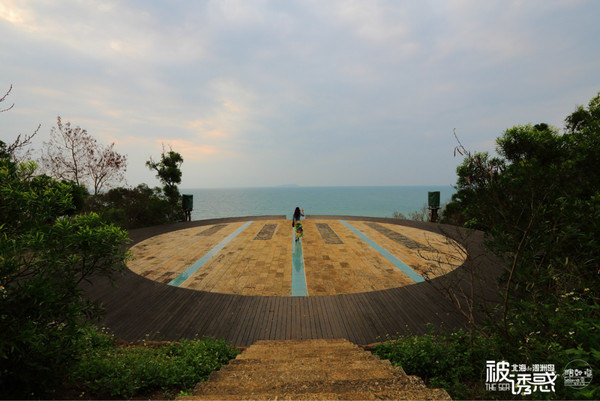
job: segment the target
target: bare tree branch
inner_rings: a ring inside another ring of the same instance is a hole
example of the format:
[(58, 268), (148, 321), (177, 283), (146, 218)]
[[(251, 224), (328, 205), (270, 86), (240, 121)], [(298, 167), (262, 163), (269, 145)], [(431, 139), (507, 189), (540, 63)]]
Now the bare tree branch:
[(85, 186), (92, 189), (94, 194), (98, 194), (106, 185), (123, 181), (127, 165), (126, 156), (120, 154), (114, 150), (114, 143), (108, 146), (103, 146), (84, 129), (77, 127), (73, 128), (70, 122), (63, 123), (59, 115), (57, 119), (57, 126), (52, 128), (50, 141), (44, 143), (45, 147), (41, 159), (42, 170), (54, 178), (73, 181), (78, 185)]
[(29, 158), (31, 151), (30, 149), (26, 150), (22, 155), (18, 154), (22, 151), (27, 147), (31, 145), (31, 141), (39, 131), (41, 127), (40, 123), (32, 134), (22, 136), (20, 133), (17, 137), (14, 142), (6, 147), (6, 152), (12, 155), (13, 161), (17, 163)]
[[(8, 96), (12, 90), (13, 87), (12, 84), (11, 84), (8, 90), (0, 99), (0, 103), (4, 101)], [(7, 108), (3, 109), (0, 109), (0, 113), (5, 112), (12, 109), (14, 106), (14, 102), (12, 105)]]

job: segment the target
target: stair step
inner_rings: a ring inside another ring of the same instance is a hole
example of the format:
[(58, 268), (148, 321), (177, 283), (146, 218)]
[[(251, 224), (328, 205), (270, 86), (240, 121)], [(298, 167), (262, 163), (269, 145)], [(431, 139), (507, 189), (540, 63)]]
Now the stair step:
[(283, 343), (276, 346), (263, 344), (253, 345), (247, 349), (250, 350), (256, 350), (271, 349), (296, 351), (299, 350), (305, 350), (309, 349), (314, 350), (323, 350), (346, 349), (350, 349), (355, 350), (362, 349), (358, 345), (347, 343), (335, 343), (331, 344), (319, 343), (302, 344), (296, 343)]
[(278, 344), (269, 344), (265, 341), (260, 340), (247, 349), (255, 348), (253, 349), (266, 348), (296, 349), (319, 348), (344, 348), (361, 349), (358, 345), (348, 342), (338, 341), (328, 342), (324, 340), (278, 340)]
[(259, 346), (271, 346), (276, 347), (284, 345), (287, 346), (295, 346), (318, 345), (337, 345), (342, 344), (346, 345), (357, 346), (345, 339), (310, 339), (304, 340), (290, 339), (287, 340), (258, 340), (252, 344), (252, 347)]
[(304, 366), (302, 367), (293, 367), (277, 371), (265, 370), (227, 369), (223, 369), (210, 375), (210, 380), (215, 383), (250, 384), (256, 382), (260, 382), (265, 384), (285, 382), (286, 383), (293, 383), (316, 380), (359, 380), (364, 378), (367, 374), (369, 378), (378, 379), (394, 378), (398, 373), (390, 366), (370, 366), (366, 368), (349, 368), (337, 367), (337, 369), (331, 369), (325, 366)]
[(444, 389), (437, 389), (425, 388), (423, 389), (395, 390), (387, 390), (375, 392), (376, 399), (401, 400), (441, 400), (452, 401), (452, 399)]
[(265, 348), (272, 349), (321, 349), (325, 348), (330, 349), (338, 348), (357, 349), (361, 349), (360, 347), (345, 340), (322, 340), (259, 340), (247, 349), (261, 349)]
[(256, 359), (258, 358), (263, 360), (276, 359), (291, 359), (311, 357), (332, 357), (347, 358), (353, 355), (367, 355), (376, 359), (370, 352), (359, 349), (318, 350), (312, 349), (284, 350), (286, 349), (262, 349), (258, 350), (252, 349), (248, 349), (248, 350), (238, 355), (236, 359)]
[(279, 392), (251, 393), (243, 394), (203, 394), (180, 397), (179, 400), (229, 400), (234, 401), (255, 400), (259, 401), (276, 400), (280, 401), (291, 400), (377, 400), (387, 399), (394, 400), (451, 400), (446, 391), (441, 389), (419, 389), (417, 390), (385, 391), (374, 392), (365, 391), (361, 392), (357, 391), (350, 391), (339, 393), (294, 393), (286, 394)]
[(415, 376), (404, 376), (400, 378), (366, 378), (351, 380), (328, 380), (321, 378), (316, 378), (313, 380), (300, 380), (288, 382), (282, 382), (275, 380), (271, 380), (267, 382), (238, 382), (234, 381), (218, 382), (213, 382), (211, 374), (211, 379), (198, 385), (194, 391), (197, 394), (236, 394), (265, 393), (275, 392), (284, 394), (305, 393), (334, 393), (338, 394), (352, 389), (356, 391), (367, 391), (371, 392), (395, 389), (398, 390), (421, 389), (425, 388), (424, 384), (420, 378)]
[(347, 355), (325, 355), (297, 356), (293, 358), (282, 358), (284, 357), (267, 359), (256, 356), (249, 357), (246, 355), (241, 354), (236, 358), (230, 361), (229, 360), (229, 365), (246, 365), (259, 364), (272, 365), (292, 363), (296, 363), (300, 365), (304, 364), (323, 363), (332, 363), (330, 364), (342, 363), (350, 361), (367, 361), (389, 363), (389, 360), (381, 360), (376, 356), (367, 352), (368, 353), (355, 353)]
[(234, 401), (251, 400), (263, 401), (272, 400), (282, 401), (291, 400), (322, 400), (326, 401), (349, 400), (376, 400), (372, 393), (366, 392), (348, 392), (343, 394), (329, 393), (293, 393), (289, 394), (275, 393), (259, 393), (237, 394), (205, 394), (180, 397), (178, 400), (230, 400)]
[(448, 394), (443, 389), (427, 389), (420, 377), (406, 375), (402, 367), (395, 367), (387, 360), (382, 360), (371, 353), (345, 340), (260, 340), (240, 354), (217, 372), (212, 372), (207, 382), (197, 384), (193, 395), (180, 397), (179, 400), (372, 400), (387, 399), (410, 400), (422, 399), (427, 400), (439, 399), (450, 400)]
[(249, 372), (254, 371), (268, 371), (275, 375), (279, 372), (284, 371), (288, 371), (294, 369), (313, 368), (320, 366), (328, 370), (333, 370), (337, 368), (348, 369), (368, 369), (372, 367), (382, 367), (392, 370), (397, 374), (404, 375), (405, 373), (401, 367), (395, 367), (387, 360), (359, 359), (345, 360), (341, 359), (325, 360), (321, 360), (314, 358), (309, 359), (295, 360), (290, 361), (286, 360), (266, 361), (261, 361), (257, 359), (249, 360), (232, 360), (229, 364), (222, 367), (220, 371), (245, 371)]

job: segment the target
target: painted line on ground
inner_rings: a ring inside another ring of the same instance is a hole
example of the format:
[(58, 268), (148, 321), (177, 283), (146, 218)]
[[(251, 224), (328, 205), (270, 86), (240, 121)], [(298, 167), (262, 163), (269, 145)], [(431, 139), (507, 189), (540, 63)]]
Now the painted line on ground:
[(297, 296), (308, 296), (307, 292), (305, 271), (304, 266), (302, 247), (302, 240), (296, 241), (293, 234), (292, 238), (293, 242), (292, 259), (292, 271), (291, 294), (292, 297)]
[(404, 273), (415, 282), (422, 282), (426, 280), (423, 277), (403, 262), (381, 246), (368, 237), (362, 232), (343, 220), (338, 220), (356, 234), (368, 244), (376, 250)]
[(167, 284), (169, 285), (178, 287), (182, 284), (199, 269), (221, 250), (234, 238), (241, 232), (250, 225), (254, 221), (249, 221), (243, 225), (225, 238), (218, 244), (202, 257), (171, 281)]

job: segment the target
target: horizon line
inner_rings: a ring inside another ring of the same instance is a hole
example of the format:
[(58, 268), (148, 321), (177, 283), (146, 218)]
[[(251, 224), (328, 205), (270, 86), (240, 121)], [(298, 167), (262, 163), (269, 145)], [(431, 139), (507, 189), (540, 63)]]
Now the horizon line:
[(180, 186), (179, 189), (242, 189), (251, 189), (274, 188), (288, 189), (301, 188), (333, 188), (331, 187), (340, 188), (378, 188), (401, 187), (448, 187), (452, 188), (455, 184), (442, 184), (420, 185), (300, 185), (285, 184), (281, 185), (250, 186), (211, 187), (188, 187)]

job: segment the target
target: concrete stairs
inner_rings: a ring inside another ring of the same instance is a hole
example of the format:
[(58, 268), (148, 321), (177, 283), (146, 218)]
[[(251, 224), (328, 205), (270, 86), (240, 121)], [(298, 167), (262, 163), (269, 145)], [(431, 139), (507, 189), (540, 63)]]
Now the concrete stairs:
[(392, 366), (389, 361), (380, 359), (346, 340), (261, 340), (252, 345), (219, 371), (211, 374), (209, 380), (198, 384), (192, 395), (179, 397), (178, 400), (435, 400), (451, 400), (444, 389), (428, 389), (419, 377), (407, 375), (402, 368)]

